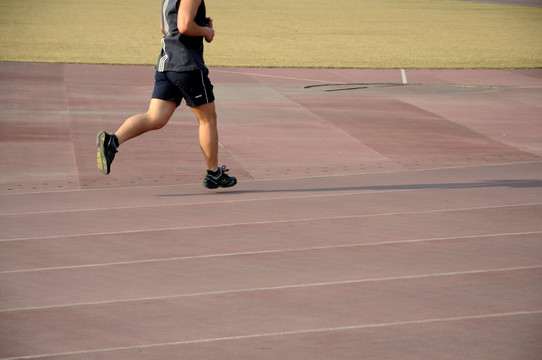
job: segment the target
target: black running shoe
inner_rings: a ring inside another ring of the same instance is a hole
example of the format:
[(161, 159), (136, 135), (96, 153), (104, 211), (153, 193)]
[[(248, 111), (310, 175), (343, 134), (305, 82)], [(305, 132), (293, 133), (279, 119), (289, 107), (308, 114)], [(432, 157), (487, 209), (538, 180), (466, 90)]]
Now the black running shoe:
[[(110, 166), (114, 159), (117, 152), (118, 145), (118, 141), (115, 136), (104, 131), (100, 131), (97, 136), (97, 140), (96, 141), (98, 149), (97, 154), (97, 165), (99, 169), (102, 173), (106, 175), (110, 173)], [(115, 139), (117, 142), (115, 144)]]
[(231, 187), (237, 184), (237, 181), (235, 177), (230, 177), (225, 173), (229, 171), (224, 164), (220, 169), (219, 167), (216, 175), (211, 174), (208, 170), (203, 182), (203, 186), (209, 189), (215, 189), (219, 187), (228, 188), (226, 187)]

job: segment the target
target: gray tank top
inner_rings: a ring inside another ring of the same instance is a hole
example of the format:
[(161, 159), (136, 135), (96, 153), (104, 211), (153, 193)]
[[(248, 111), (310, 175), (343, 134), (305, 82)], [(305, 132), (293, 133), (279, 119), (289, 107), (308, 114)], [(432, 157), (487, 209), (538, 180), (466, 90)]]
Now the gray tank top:
[[(197, 37), (187, 36), (180, 33), (177, 27), (178, 8), (181, 0), (163, 0), (162, 7), (162, 21), (164, 32), (164, 36), (162, 40), (162, 50), (160, 54), (156, 68), (158, 72), (174, 71), (178, 72), (195, 70), (205, 68), (205, 64), (203, 56), (203, 37)], [(197, 25), (202, 26), (206, 26), (206, 10), (204, 0), (202, 0), (194, 20)]]

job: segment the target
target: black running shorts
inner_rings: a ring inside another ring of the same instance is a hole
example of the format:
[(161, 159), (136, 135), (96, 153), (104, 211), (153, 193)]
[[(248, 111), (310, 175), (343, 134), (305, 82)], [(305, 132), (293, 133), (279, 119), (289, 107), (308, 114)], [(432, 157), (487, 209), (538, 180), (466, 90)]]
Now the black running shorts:
[(192, 71), (182, 72), (160, 72), (156, 71), (155, 76), (155, 83), (152, 98), (168, 101), (174, 101), (178, 107), (183, 99), (189, 107), (195, 107), (214, 102), (215, 99), (213, 91), (213, 87), (208, 76), (209, 70), (206, 68)]

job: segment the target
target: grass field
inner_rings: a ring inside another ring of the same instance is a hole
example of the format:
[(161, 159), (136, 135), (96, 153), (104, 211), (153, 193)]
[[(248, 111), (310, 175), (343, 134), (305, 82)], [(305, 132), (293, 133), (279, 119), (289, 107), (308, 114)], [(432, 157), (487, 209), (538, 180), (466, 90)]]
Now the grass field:
[[(275, 67), (415, 68), (529, 68), (542, 67), (542, 8), (474, 3), (455, 0), (232, 0), (226, 1), (206, 0), (208, 15), (213, 17), (217, 35), (214, 42), (206, 47), (206, 58), (208, 66)], [(154, 64), (159, 53), (161, 35), (159, 26), (160, 0), (24, 0), (0, 0), (2, 5), (0, 29), (1, 61), (55, 62), (113, 64)]]

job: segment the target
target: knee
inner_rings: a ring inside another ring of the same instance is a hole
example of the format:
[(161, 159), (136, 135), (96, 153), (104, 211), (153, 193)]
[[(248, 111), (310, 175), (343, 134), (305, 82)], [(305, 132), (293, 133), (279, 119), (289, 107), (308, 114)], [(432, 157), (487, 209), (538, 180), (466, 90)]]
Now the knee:
[(159, 116), (150, 112), (149, 111), (146, 115), (149, 124), (151, 129), (153, 130), (157, 130), (163, 128), (167, 123), (169, 119), (168, 117), (163, 116)]
[(203, 116), (198, 117), (199, 124), (211, 126), (216, 126), (217, 124), (217, 117), (216, 112), (211, 112)]

